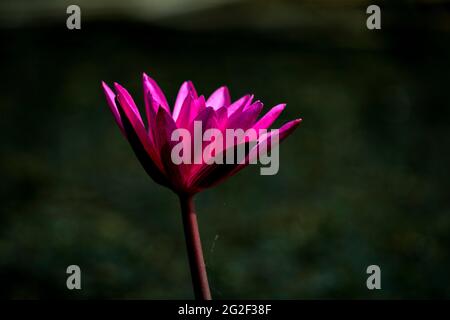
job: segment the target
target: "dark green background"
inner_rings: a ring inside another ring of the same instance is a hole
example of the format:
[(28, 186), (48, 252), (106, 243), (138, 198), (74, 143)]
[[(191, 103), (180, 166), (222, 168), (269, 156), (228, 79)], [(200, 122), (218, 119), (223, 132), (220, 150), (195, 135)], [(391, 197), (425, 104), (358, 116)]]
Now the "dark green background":
[[(148, 179), (113, 120), (100, 87), (100, 80), (120, 82), (142, 103), (140, 78), (143, 71), (156, 78), (171, 103), (182, 81), (192, 79), (199, 92), (207, 94), (224, 83), (230, 88), (233, 100), (251, 91), (269, 107), (281, 102), (289, 104), (277, 124), (302, 116), (304, 122), (281, 146), (280, 170), (277, 176), (259, 176), (259, 168), (253, 165), (219, 186), (198, 195), (196, 203), (213, 298), (450, 298), (449, 111), (449, 43), (450, 17), (447, 4), (405, 1), (382, 6), (382, 30), (370, 31), (365, 28), (367, 1), (267, 1), (241, 1), (186, 13), (148, 19), (105, 6), (92, 13), (82, 7), (82, 30), (69, 32), (65, 26), (65, 5), (55, 3), (51, 9), (28, 10), (23, 1), (10, 12), (2, 5), (4, 22), (1, 27), (0, 156), (0, 298), (192, 298), (192, 292), (177, 196)], [(66, 266), (76, 264), (82, 268), (82, 291), (66, 290)], [(382, 269), (382, 291), (366, 290), (366, 268), (375, 263)]]

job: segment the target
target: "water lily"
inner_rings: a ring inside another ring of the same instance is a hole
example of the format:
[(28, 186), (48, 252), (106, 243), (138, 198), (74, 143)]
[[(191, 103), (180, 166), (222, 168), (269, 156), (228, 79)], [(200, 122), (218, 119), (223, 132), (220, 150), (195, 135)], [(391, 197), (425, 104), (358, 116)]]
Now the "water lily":
[[(195, 297), (199, 299), (211, 299), (193, 200), (193, 196), (199, 192), (215, 185), (235, 174), (248, 165), (256, 150), (264, 145), (270, 150), (271, 133), (258, 135), (252, 140), (238, 141), (230, 148), (234, 150), (239, 145), (253, 143), (251, 147), (246, 148), (245, 159), (232, 163), (206, 163), (204, 159), (198, 162), (175, 164), (171, 156), (176, 143), (172, 136), (174, 131), (181, 128), (193, 133), (195, 123), (201, 123), (204, 129), (213, 128), (223, 131), (230, 129), (268, 129), (283, 111), (285, 104), (276, 105), (258, 120), (258, 117), (264, 105), (259, 101), (253, 101), (253, 95), (246, 95), (232, 103), (228, 88), (224, 86), (219, 88), (206, 99), (203, 95), (198, 95), (192, 81), (187, 81), (182, 84), (172, 109), (169, 105), (163, 92), (155, 81), (143, 73), (143, 87), (147, 125), (145, 125), (139, 110), (128, 91), (117, 83), (114, 83), (114, 92), (106, 83), (102, 82), (108, 105), (123, 135), (128, 141), (145, 170), (154, 181), (171, 189), (179, 196)], [(301, 119), (297, 119), (284, 124), (276, 133), (280, 142), (295, 130)], [(231, 146), (223, 146), (221, 154), (225, 156)]]

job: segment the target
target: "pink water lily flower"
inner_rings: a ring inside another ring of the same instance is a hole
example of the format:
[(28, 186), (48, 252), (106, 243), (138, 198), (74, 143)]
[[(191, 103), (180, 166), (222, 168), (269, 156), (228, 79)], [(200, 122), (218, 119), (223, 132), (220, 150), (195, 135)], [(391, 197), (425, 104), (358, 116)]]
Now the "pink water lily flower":
[[(191, 81), (187, 81), (182, 84), (172, 109), (163, 92), (154, 80), (143, 73), (143, 87), (147, 126), (132, 97), (127, 90), (117, 83), (114, 84), (114, 92), (107, 84), (102, 82), (108, 105), (122, 133), (131, 145), (137, 157), (150, 177), (158, 183), (171, 189), (180, 196), (184, 224), (195, 295), (200, 299), (211, 299), (208, 286), (195, 213), (192, 200), (192, 196), (204, 189), (215, 185), (244, 168), (250, 162), (230, 164), (207, 164), (203, 162), (199, 164), (174, 164), (171, 158), (171, 152), (176, 142), (171, 139), (172, 132), (178, 128), (184, 128), (192, 132), (194, 121), (201, 121), (204, 131), (208, 128), (216, 128), (223, 132), (227, 129), (268, 129), (279, 116), (285, 107), (285, 104), (276, 105), (264, 115), (258, 119), (264, 105), (259, 101), (253, 101), (253, 95), (246, 95), (232, 103), (228, 89), (224, 86), (219, 88), (206, 99), (203, 95), (199, 95)], [(294, 131), (302, 119), (297, 119), (284, 124), (278, 131), (280, 142)], [(270, 135), (262, 135), (257, 137), (256, 146), (267, 140)], [(246, 150), (246, 156), (250, 156), (250, 150)]]
[[(257, 119), (264, 105), (259, 101), (253, 102), (253, 95), (247, 95), (232, 103), (228, 89), (224, 86), (219, 88), (206, 101), (203, 95), (198, 95), (191, 81), (184, 82), (179, 91), (172, 111), (162, 91), (153, 79), (143, 74), (143, 85), (147, 122), (146, 126), (133, 99), (126, 89), (115, 82), (114, 86), (116, 93), (103, 82), (103, 88), (106, 94), (107, 101), (116, 121), (124, 136), (128, 139), (138, 158), (147, 172), (157, 183), (169, 187), (178, 194), (194, 194), (208, 187), (215, 185), (244, 168), (249, 163), (231, 165), (211, 164), (185, 164), (175, 165), (171, 159), (171, 152), (173, 147), (177, 142), (171, 140), (172, 131), (177, 128), (185, 128), (192, 131), (193, 121), (202, 121), (204, 130), (214, 127), (223, 131), (228, 128), (255, 129), (268, 129), (285, 108), (285, 104), (280, 104), (274, 107), (258, 120)], [(297, 119), (287, 123), (279, 129), (279, 141), (291, 134), (301, 120)]]

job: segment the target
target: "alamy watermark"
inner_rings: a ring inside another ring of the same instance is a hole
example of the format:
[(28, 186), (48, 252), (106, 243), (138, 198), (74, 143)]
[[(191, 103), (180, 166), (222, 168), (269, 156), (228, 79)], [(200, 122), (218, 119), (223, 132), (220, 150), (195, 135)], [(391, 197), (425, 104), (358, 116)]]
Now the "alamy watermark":
[(366, 25), (369, 30), (377, 30), (381, 29), (381, 10), (379, 6), (377, 5), (369, 5), (367, 8), (366, 13), (371, 15), (367, 18), (366, 23)]
[(77, 265), (71, 265), (67, 267), (66, 272), (66, 273), (70, 275), (68, 276), (66, 281), (66, 285), (69, 290), (73, 290), (75, 289), (80, 290), (81, 288), (81, 270), (79, 266)]
[(66, 25), (69, 30), (80, 30), (81, 28), (81, 8), (77, 5), (69, 5), (66, 10), (66, 13), (69, 14), (69, 15), (66, 21)]
[(242, 128), (234, 129), (225, 129), (225, 138), (222, 130), (215, 128), (210, 128), (202, 132), (202, 121), (194, 121), (193, 132), (193, 137), (188, 129), (180, 128), (174, 130), (171, 135), (171, 142), (178, 142), (172, 147), (171, 154), (171, 160), (175, 165), (186, 164), (205, 164), (209, 165), (216, 164), (257, 164), (258, 162), (264, 166), (260, 168), (261, 175), (275, 175), (279, 169), (279, 129), (273, 129), (271, 130), (250, 128), (244, 131)]
[(377, 265), (371, 265), (367, 267), (366, 272), (366, 273), (370, 275), (367, 279), (366, 282), (367, 289), (372, 290), (376, 289), (379, 290), (381, 289), (381, 268)]

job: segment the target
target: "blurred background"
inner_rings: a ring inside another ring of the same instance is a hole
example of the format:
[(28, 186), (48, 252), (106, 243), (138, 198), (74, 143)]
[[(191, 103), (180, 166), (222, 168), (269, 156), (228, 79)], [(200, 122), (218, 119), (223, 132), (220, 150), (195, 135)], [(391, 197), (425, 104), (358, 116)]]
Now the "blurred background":
[[(172, 103), (183, 80), (193, 80), (199, 92), (209, 95), (218, 86), (229, 85), (233, 100), (251, 91), (269, 107), (285, 101), (287, 108), (276, 124), (301, 116), (305, 121), (280, 148), (280, 172), (275, 176), (260, 176), (258, 166), (252, 166), (215, 188), (199, 194), (196, 198), (200, 228), (213, 297), (218, 299), (247, 298), (281, 299), (388, 298), (450, 298), (450, 217), (449, 184), (450, 143), (448, 89), (450, 66), (450, 4), (443, 1), (401, 1), (380, 4), (382, 30), (368, 31), (366, 8), (374, 1), (354, 0), (287, 1), (227, 0), (32, 1), (4, 0), (0, 2), (1, 71), (0, 102), (0, 200), (0, 298), (53, 298), (76, 299), (101, 298), (180, 299), (193, 297), (177, 197), (147, 177), (113, 120), (100, 87), (100, 80), (124, 84), (142, 106), (141, 75), (144, 71), (156, 79)], [(66, 268), (75, 263), (82, 269), (82, 291), (66, 289)], [(367, 265), (378, 264), (382, 272), (382, 290), (366, 290)], [(66, 7), (72, 3), (81, 6), (81, 30), (66, 29)]]

